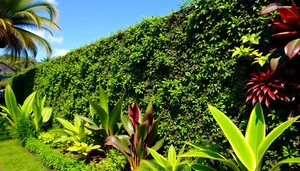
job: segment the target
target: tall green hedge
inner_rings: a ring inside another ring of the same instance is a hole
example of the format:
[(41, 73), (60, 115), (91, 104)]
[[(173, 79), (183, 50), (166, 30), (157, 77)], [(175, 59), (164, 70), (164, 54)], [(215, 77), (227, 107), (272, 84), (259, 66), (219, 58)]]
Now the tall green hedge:
[[(231, 56), (231, 49), (240, 45), (240, 37), (248, 33), (256, 33), (267, 28), (267, 20), (258, 14), (261, 8), (268, 3), (267, 0), (200, 0), (192, 2), (191, 7), (186, 7), (165, 17), (155, 17), (144, 19), (138, 24), (95, 42), (72, 51), (65, 56), (57, 58), (30, 70), (21, 76), (12, 79), (13, 87), (18, 87), (17, 91), (26, 96), (32, 89), (37, 90), (48, 97), (47, 103), (54, 107), (54, 117), (72, 118), (74, 114), (88, 114), (88, 104), (84, 97), (94, 97), (98, 95), (97, 88), (100, 83), (106, 89), (111, 100), (115, 102), (126, 90), (125, 105), (130, 103), (137, 98), (138, 104), (145, 105), (151, 98), (154, 102), (154, 112), (164, 112), (162, 123), (160, 127), (160, 134), (167, 137), (167, 144), (173, 144), (177, 146), (184, 141), (192, 141), (198, 143), (204, 143), (208, 141), (213, 141), (223, 149), (228, 147), (219, 128), (207, 110), (207, 103), (211, 104), (223, 111), (235, 121), (241, 128), (245, 127), (252, 106), (245, 104), (245, 93), (244, 86), (253, 68), (249, 59), (238, 59)], [(278, 151), (269, 152), (266, 168), (276, 160), (284, 153), (280, 145), (291, 146), (300, 138), (292, 132), (281, 138), (273, 148)], [(287, 117), (282, 117), (275, 112), (267, 116), (274, 123), (269, 127), (271, 128)], [(264, 45), (269, 39), (261, 39), (261, 50), (264, 50)], [(292, 148), (298, 153), (299, 144)]]

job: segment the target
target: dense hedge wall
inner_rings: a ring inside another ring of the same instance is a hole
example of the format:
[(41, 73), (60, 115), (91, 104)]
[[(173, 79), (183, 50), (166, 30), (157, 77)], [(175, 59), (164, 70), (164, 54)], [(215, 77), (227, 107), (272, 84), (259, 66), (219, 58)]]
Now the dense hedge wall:
[[(110, 99), (115, 103), (122, 93), (126, 90), (125, 104), (129, 104), (135, 99), (144, 106), (150, 99), (154, 100), (154, 109), (157, 115), (160, 111), (165, 111), (159, 133), (167, 136), (168, 143), (178, 145), (184, 140), (200, 143), (214, 140), (217, 145), (226, 144), (219, 128), (207, 110), (207, 103), (212, 104), (227, 113), (240, 127), (244, 128), (250, 113), (251, 106), (245, 104), (244, 86), (249, 74), (253, 70), (250, 59), (238, 59), (231, 56), (231, 49), (240, 45), (240, 37), (248, 33), (256, 33), (267, 28), (267, 20), (259, 15), (259, 10), (268, 3), (267, 0), (199, 0), (189, 7), (165, 17), (155, 17), (144, 19), (138, 24), (111, 36), (74, 50), (65, 56), (58, 58), (32, 69), (20, 77), (15, 77), (11, 83), (25, 96), (33, 89), (47, 95), (49, 104), (54, 107), (54, 115), (70, 119), (76, 114), (88, 114), (88, 105), (84, 97), (93, 97), (98, 94), (97, 89), (100, 82), (107, 89)], [(272, 147), (277, 152), (269, 152), (266, 168), (284, 154), (281, 145), (295, 149), (298, 154), (299, 150), (299, 142), (295, 147), (295, 143), (300, 138), (290, 131)], [(274, 122), (269, 128), (286, 119), (286, 115), (278, 115), (277, 111), (269, 110), (268, 121)], [(260, 42), (263, 46), (269, 39)], [(221, 145), (220, 149), (229, 147)], [(264, 51), (264, 46), (259, 47)]]

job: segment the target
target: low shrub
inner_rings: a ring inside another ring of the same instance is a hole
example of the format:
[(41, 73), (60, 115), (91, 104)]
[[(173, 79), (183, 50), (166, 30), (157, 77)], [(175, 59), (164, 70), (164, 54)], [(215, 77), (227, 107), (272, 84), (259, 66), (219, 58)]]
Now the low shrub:
[(106, 171), (127, 171), (126, 168), (128, 168), (126, 158), (119, 152), (115, 150), (110, 150), (105, 159), (101, 160), (101, 162), (97, 164), (92, 163), (88, 164), (85, 164), (84, 161), (71, 159), (68, 158), (58, 151), (53, 149), (48, 145), (47, 145), (40, 141), (34, 138), (29, 138), (26, 142), (26, 148), (31, 152), (35, 154), (41, 160), (44, 165), (52, 169), (58, 170), (61, 171), (97, 171), (101, 170)]
[(38, 136), (38, 140), (44, 143), (45, 144), (49, 145), (53, 148), (59, 148), (64, 146), (64, 143), (59, 142), (55, 142), (55, 140), (59, 139), (62, 135), (63, 136), (67, 134), (61, 129), (55, 128), (56, 129), (52, 129), (46, 132), (41, 132)]
[(35, 136), (35, 132), (34, 128), (31, 123), (30, 119), (25, 117), (20, 117), (16, 125), (16, 127), (9, 127), (9, 133), (12, 138), (20, 139), (23, 142), (21, 143), (25, 143), (28, 138), (33, 137)]
[(40, 134), (38, 137), (38, 140), (42, 141), (44, 144), (52, 144), (53, 143), (55, 139), (55, 135), (51, 133), (45, 132), (41, 133)]
[(113, 149), (106, 153), (106, 158), (100, 161), (100, 163), (96, 165), (96, 169), (98, 170), (105, 171), (128, 171), (130, 170), (128, 165), (127, 162), (126, 157), (118, 151)]
[(48, 167), (56, 170), (65, 171), (75, 171), (79, 170), (83, 171), (86, 170), (92, 170), (89, 168), (93, 167), (89, 165), (85, 165), (83, 161), (69, 159), (64, 156), (63, 154), (58, 151), (53, 150), (49, 145), (44, 144), (44, 143), (33, 138), (31, 138), (26, 141), (26, 148), (31, 152), (35, 154), (41, 160), (44, 165)]

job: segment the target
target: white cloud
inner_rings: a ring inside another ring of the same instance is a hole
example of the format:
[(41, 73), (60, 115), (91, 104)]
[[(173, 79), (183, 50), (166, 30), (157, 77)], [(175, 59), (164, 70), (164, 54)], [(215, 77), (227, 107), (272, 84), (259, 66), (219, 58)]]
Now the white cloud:
[(66, 49), (54, 49), (53, 57), (63, 56), (67, 54), (70, 50)]
[(46, 1), (54, 5), (57, 5), (59, 3), (55, 0), (48, 0)]
[(50, 35), (49, 37), (48, 35), (48, 39), (50, 43), (57, 43), (61, 44), (63, 41), (63, 37), (62, 36), (56, 37)]
[(27, 30), (43, 38), (46, 38), (46, 31), (42, 30), (33, 30), (29, 29)]
[(47, 40), (51, 43), (57, 43), (61, 44), (63, 42), (64, 38), (62, 36), (58, 36), (58, 37), (53, 36), (46, 31), (44, 30), (38, 30), (26, 29), (29, 31)]

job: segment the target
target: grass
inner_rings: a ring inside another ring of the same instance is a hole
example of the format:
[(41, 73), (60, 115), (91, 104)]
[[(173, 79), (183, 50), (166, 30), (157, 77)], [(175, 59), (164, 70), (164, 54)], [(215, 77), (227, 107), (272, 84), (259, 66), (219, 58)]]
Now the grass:
[(1, 139), (0, 142), (0, 171), (34, 171), (32, 170), (39, 171), (49, 171), (35, 156), (30, 153), (23, 147), (22, 148), (22, 143), (18, 140), (5, 140)]

